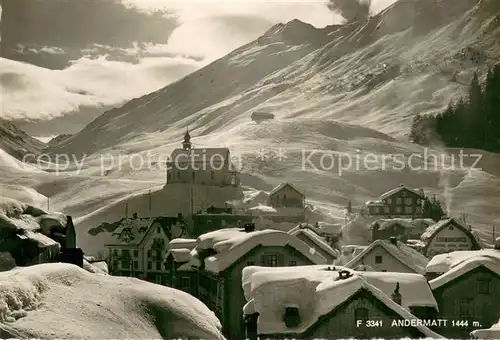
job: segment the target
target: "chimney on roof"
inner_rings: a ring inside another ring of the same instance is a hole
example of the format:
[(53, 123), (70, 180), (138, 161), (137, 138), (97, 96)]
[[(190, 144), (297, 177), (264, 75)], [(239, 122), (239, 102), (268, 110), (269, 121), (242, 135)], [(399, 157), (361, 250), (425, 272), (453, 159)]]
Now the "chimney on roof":
[(397, 245), (398, 240), (397, 239), (396, 237), (390, 237), (389, 239), (391, 244), (396, 245)]
[(247, 233), (255, 231), (255, 223), (245, 223), (244, 226), (245, 232), (247, 232)]
[(402, 297), (399, 291), (400, 286), (398, 281), (396, 284), (396, 287), (392, 295), (391, 296), (392, 300), (396, 303), (400, 305), (402, 304)]
[(402, 183), (398, 186), (403, 187), (405, 185)]
[(342, 270), (337, 273), (339, 274), (337, 280), (344, 280), (352, 276), (351, 272), (350, 272), (347, 270)]

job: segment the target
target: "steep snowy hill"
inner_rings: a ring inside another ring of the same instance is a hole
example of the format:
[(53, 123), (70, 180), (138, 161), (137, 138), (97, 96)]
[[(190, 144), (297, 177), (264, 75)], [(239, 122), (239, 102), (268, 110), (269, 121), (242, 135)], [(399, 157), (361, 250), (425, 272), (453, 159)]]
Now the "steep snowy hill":
[[(43, 197), (50, 197), (51, 208), (64, 211), (76, 217), (79, 245), (92, 253), (105, 242), (88, 235), (87, 231), (105, 222), (111, 223), (123, 217), (126, 205), (143, 216), (150, 214), (175, 214), (188, 206), (190, 191), (169, 186), (165, 189), (165, 158), (178, 145), (188, 125), (191, 131), (194, 147), (228, 146), (243, 170), (242, 183), (246, 188), (267, 191), (281, 182), (288, 181), (302, 189), (310, 202), (323, 213), (326, 221), (337, 222), (343, 218), (344, 208), (349, 200), (357, 207), (402, 183), (436, 194), (445, 204), (450, 215), (468, 213), (469, 221), (485, 240), (491, 242), (491, 225), (500, 222), (500, 212), (496, 203), (500, 197), (500, 156), (475, 150), (464, 151), (483, 157), (477, 165), (474, 157), (467, 156), (464, 167), (459, 168), (458, 160), (450, 156), (459, 150), (427, 149), (407, 142), (406, 134), (413, 115), (438, 110), (463, 93), (473, 71), (482, 71), (500, 59), (500, 3), (496, 0), (423, 0), (419, 1), (400, 1), (367, 21), (316, 29), (297, 20), (274, 26), (263, 36), (177, 82), (149, 95), (132, 100), (122, 107), (106, 112), (80, 132), (51, 147), (52, 154), (66, 154), (73, 163), (49, 170), (25, 169), (17, 178), (14, 171), (16, 163), (11, 160), (4, 176), (23, 188), (34, 190)], [(216, 197), (219, 203), (242, 195), (236, 191), (221, 195), (214, 192), (200, 195), (205, 201)], [(276, 119), (260, 124), (251, 121), (251, 114), (256, 111), (273, 113)], [(366, 229), (354, 228), (348, 234), (353, 239), (367, 242)], [(409, 162), (410, 156), (414, 164), (400, 168), (395, 155), (401, 155)], [(437, 153), (436, 164), (424, 159), (430, 153)], [(356, 159), (369, 157), (369, 165), (356, 163)], [(75, 163), (73, 157), (84, 158)]]
[[(469, 82), (470, 72), (492, 64), (500, 58), (500, 6), (496, 0), (466, 0), (458, 2), (451, 0), (424, 0), (420, 1), (400, 1), (366, 22), (353, 23), (339, 28), (318, 29), (297, 20), (274, 26), (265, 35), (177, 82), (149, 95), (131, 101), (122, 107), (106, 112), (80, 133), (53, 149), (53, 151), (79, 154), (99, 151), (141, 134), (175, 130), (179, 124), (202, 127), (211, 124), (203, 133), (224, 131), (225, 127), (241, 123), (236, 119), (256, 109), (272, 112), (280, 119), (299, 117), (332, 118), (377, 129), (396, 135), (404, 134), (412, 115), (442, 108), (450, 100), (463, 92), (463, 83)], [(222, 125), (215, 121), (225, 121)]]
[(20, 160), (27, 154), (37, 154), (47, 146), (38, 140), (31, 137), (17, 127), (12, 123), (4, 119), (0, 118), (0, 148), (11, 155)]

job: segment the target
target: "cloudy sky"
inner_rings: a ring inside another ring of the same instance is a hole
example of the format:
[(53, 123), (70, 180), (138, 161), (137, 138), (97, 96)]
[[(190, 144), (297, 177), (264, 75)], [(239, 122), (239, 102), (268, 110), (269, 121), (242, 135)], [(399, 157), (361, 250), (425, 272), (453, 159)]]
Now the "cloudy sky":
[(1, 116), (18, 121), (22, 119), (44, 120), (50, 123), (33, 125), (23, 124), (28, 133), (48, 136), (65, 132), (74, 133), (105, 110), (161, 88), (261, 35), (274, 24), (298, 18), (319, 28), (357, 17), (376, 13), (391, 4), (396, 0), (374, 0), (367, 6), (365, 0), (312, 0), (306, 1), (286, 0), (228, 0), (224, 1), (204, 0), (41, 0), (2, 0), (0, 29), (1, 39), (0, 54)]

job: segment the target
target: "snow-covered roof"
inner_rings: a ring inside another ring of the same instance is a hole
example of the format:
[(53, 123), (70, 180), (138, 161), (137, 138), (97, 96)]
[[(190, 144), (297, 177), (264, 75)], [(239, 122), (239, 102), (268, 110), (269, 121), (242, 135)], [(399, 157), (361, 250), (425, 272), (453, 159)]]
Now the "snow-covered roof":
[(259, 205), (249, 208), (248, 210), (252, 211), (256, 211), (269, 212), (275, 213), (278, 211), (274, 208), (266, 205), (261, 204), (257, 204)]
[(385, 206), (385, 203), (379, 200), (373, 201), (375, 200), (371, 200), (366, 202), (366, 205), (373, 206)]
[(27, 230), (23, 233), (25, 234), (20, 234), (18, 235), (20, 238), (32, 240), (36, 242), (40, 248), (43, 248), (51, 246), (55, 246), (57, 245), (60, 249), (60, 246), (56, 241), (41, 233)]
[(215, 231), (201, 235), (197, 241), (197, 246), (191, 253), (192, 256), (201, 250), (213, 249), (215, 254), (204, 259), (205, 269), (214, 273), (218, 273), (226, 269), (251, 250), (260, 245), (265, 246), (284, 246), (288, 245), (294, 248), (301, 253), (315, 264), (325, 264), (327, 260), (317, 252), (295, 236), (282, 231), (268, 229), (250, 232), (245, 232), (244, 229), (236, 228), (228, 228)]
[(421, 236), (421, 240), (427, 243), (429, 243), (434, 237), (436, 235), (442, 230), (447, 227), (451, 224), (456, 227), (460, 229), (472, 240), (477, 243), (477, 240), (471, 232), (468, 226), (467, 226), (460, 220), (456, 218), (450, 217), (452, 218), (447, 218), (443, 219), (436, 223), (428, 227), (425, 231)]
[(353, 268), (357, 266), (365, 256), (371, 252), (375, 247), (382, 247), (396, 259), (416, 273), (421, 274), (425, 274), (425, 269), (429, 261), (426, 257), (414, 249), (399, 241), (394, 245), (390, 240), (376, 240), (354, 258), (346, 264), (346, 267)]
[(139, 217), (137, 218), (126, 218), (121, 221), (119, 225), (112, 234), (116, 238), (113, 242), (106, 245), (110, 246), (115, 245), (123, 245), (136, 246), (140, 244), (146, 235), (154, 220), (154, 218), (150, 217)]
[(307, 223), (302, 223), (289, 230), (289, 233), (293, 234), (299, 230), (304, 229), (308, 229), (319, 235), (320, 235), (324, 232), (319, 228), (321, 227), (317, 226)]
[(172, 151), (171, 158), (169, 161), (177, 164), (190, 163), (196, 164), (200, 163), (215, 164), (222, 163), (229, 159), (230, 152), (228, 148), (193, 148), (188, 150), (177, 148)]
[(310, 240), (312, 244), (318, 247), (324, 252), (330, 256), (335, 259), (339, 256), (338, 252), (328, 245), (320, 236), (310, 229), (304, 228), (302, 228), (288, 233), (297, 237), (301, 235), (305, 236)]
[(176, 238), (172, 239), (169, 243), (169, 248), (172, 249), (193, 249), (196, 245), (196, 239)]
[(426, 267), (426, 273), (436, 273), (441, 274), (446, 272), (452, 268), (460, 263), (469, 259), (478, 257), (483, 258), (490, 258), (499, 262), (500, 264), (500, 250), (490, 249), (484, 249), (480, 250), (454, 251), (449, 253), (441, 254), (435, 256), (431, 259)]
[(375, 221), (370, 225), (369, 229), (374, 229), (374, 225), (378, 225), (379, 230), (387, 229), (397, 224), (402, 226), (407, 229), (413, 229), (420, 228), (424, 229), (436, 223), (431, 219), (416, 219), (394, 218), (391, 219), (380, 219)]
[(481, 266), (485, 267), (500, 276), (500, 263), (498, 258), (487, 256), (474, 256), (476, 257), (471, 257), (457, 263), (451, 267), (448, 271), (434, 279), (428, 282), (433, 290), (441, 287), (444, 285)]
[(475, 339), (500, 339), (500, 319), (499, 322), (487, 329), (478, 329), (471, 332), (471, 336)]
[(380, 196), (380, 200), (383, 200), (390, 197), (395, 194), (403, 190), (405, 190), (409, 191), (422, 198), (422, 199), (425, 198), (424, 192), (420, 189), (416, 189), (403, 185), (400, 186), (386, 192), (381, 195)]
[(184, 248), (177, 248), (175, 249), (169, 249), (165, 256), (166, 258), (170, 255), (172, 255), (173, 259), (174, 262), (181, 263), (185, 263), (189, 261), (191, 256), (190, 254), (192, 249)]
[[(404, 308), (396, 303), (385, 293), (371, 282), (382, 285), (386, 290), (386, 281), (377, 280), (376, 277), (366, 277), (367, 273), (359, 273), (345, 268), (339, 267), (328, 270), (328, 266), (301, 266), (297, 267), (268, 268), (264, 267), (248, 267), (243, 269), (243, 288), (248, 301), (243, 309), (245, 313), (259, 312), (258, 326), (258, 334), (302, 334), (319, 321), (323, 317), (341, 305), (358, 292), (363, 289), (367, 290), (386, 306), (404, 319), (413, 320), (417, 318)], [(301, 325), (296, 328), (289, 328), (285, 326), (282, 318), (285, 306), (293, 306), (298, 308), (301, 315)], [(443, 338), (422, 325), (417, 327), (426, 337)], [(435, 306), (435, 300), (430, 300), (431, 293), (414, 299), (422, 303)], [(353, 274), (348, 279), (338, 279), (339, 273), (343, 269)], [(421, 289), (426, 280), (418, 279), (408, 280), (413, 284), (419, 283)], [(395, 291), (395, 283), (391, 291)], [(412, 289), (408, 284), (408, 290)], [(403, 276), (401, 281), (405, 282)]]
[(285, 187), (289, 186), (290, 187), (294, 190), (296, 191), (303, 196), (304, 196), (303, 192), (299, 190), (293, 185), (287, 182), (285, 182), (280, 184), (274, 188), (269, 192), (269, 196), (271, 196), (273, 195)]

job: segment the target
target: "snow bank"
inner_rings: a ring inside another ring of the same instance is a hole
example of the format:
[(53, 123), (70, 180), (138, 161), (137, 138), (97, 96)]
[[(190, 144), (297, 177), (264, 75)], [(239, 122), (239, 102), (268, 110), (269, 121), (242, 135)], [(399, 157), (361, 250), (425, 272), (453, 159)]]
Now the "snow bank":
[[(248, 302), (244, 307), (244, 313), (259, 312), (258, 327), (258, 334), (300, 334), (316, 323), (320, 317), (327, 314), (363, 288), (368, 290), (387, 307), (391, 309), (403, 318), (408, 320), (417, 319), (404, 308), (393, 301), (386, 293), (392, 294), (396, 286), (396, 282), (400, 282), (400, 289), (404, 286), (404, 292), (409, 294), (408, 303), (436, 307), (437, 304), (425, 280), (421, 275), (388, 273), (384, 276), (380, 277), (374, 273), (362, 273), (341, 267), (316, 266), (296, 267), (268, 268), (264, 267), (247, 267), (243, 269), (242, 284)], [(282, 319), (285, 306), (295, 306), (299, 309), (301, 316), (301, 325), (296, 328), (287, 328)], [(417, 327), (426, 337), (437, 338), (443, 338), (422, 325)], [(339, 279), (339, 270), (344, 270), (350, 273), (350, 278)], [(419, 292), (411, 292), (417, 288)]]
[(169, 242), (169, 248), (172, 249), (193, 249), (196, 245), (196, 239), (176, 238)]
[(489, 258), (500, 263), (500, 251), (493, 249), (482, 249), (484, 250), (470, 251), (456, 251), (444, 254), (440, 254), (433, 257), (429, 262), (426, 267), (426, 273), (434, 273), (441, 274), (445, 273), (462, 262), (476, 257), (483, 258)]
[(87, 338), (91, 339), (120, 338), (180, 338), (223, 339), (220, 330), (220, 323), (208, 308), (189, 294), (177, 290), (135, 279), (92, 274), (76, 266), (68, 264), (43, 264), (0, 273), (0, 320), (14, 337), (35, 338)]

